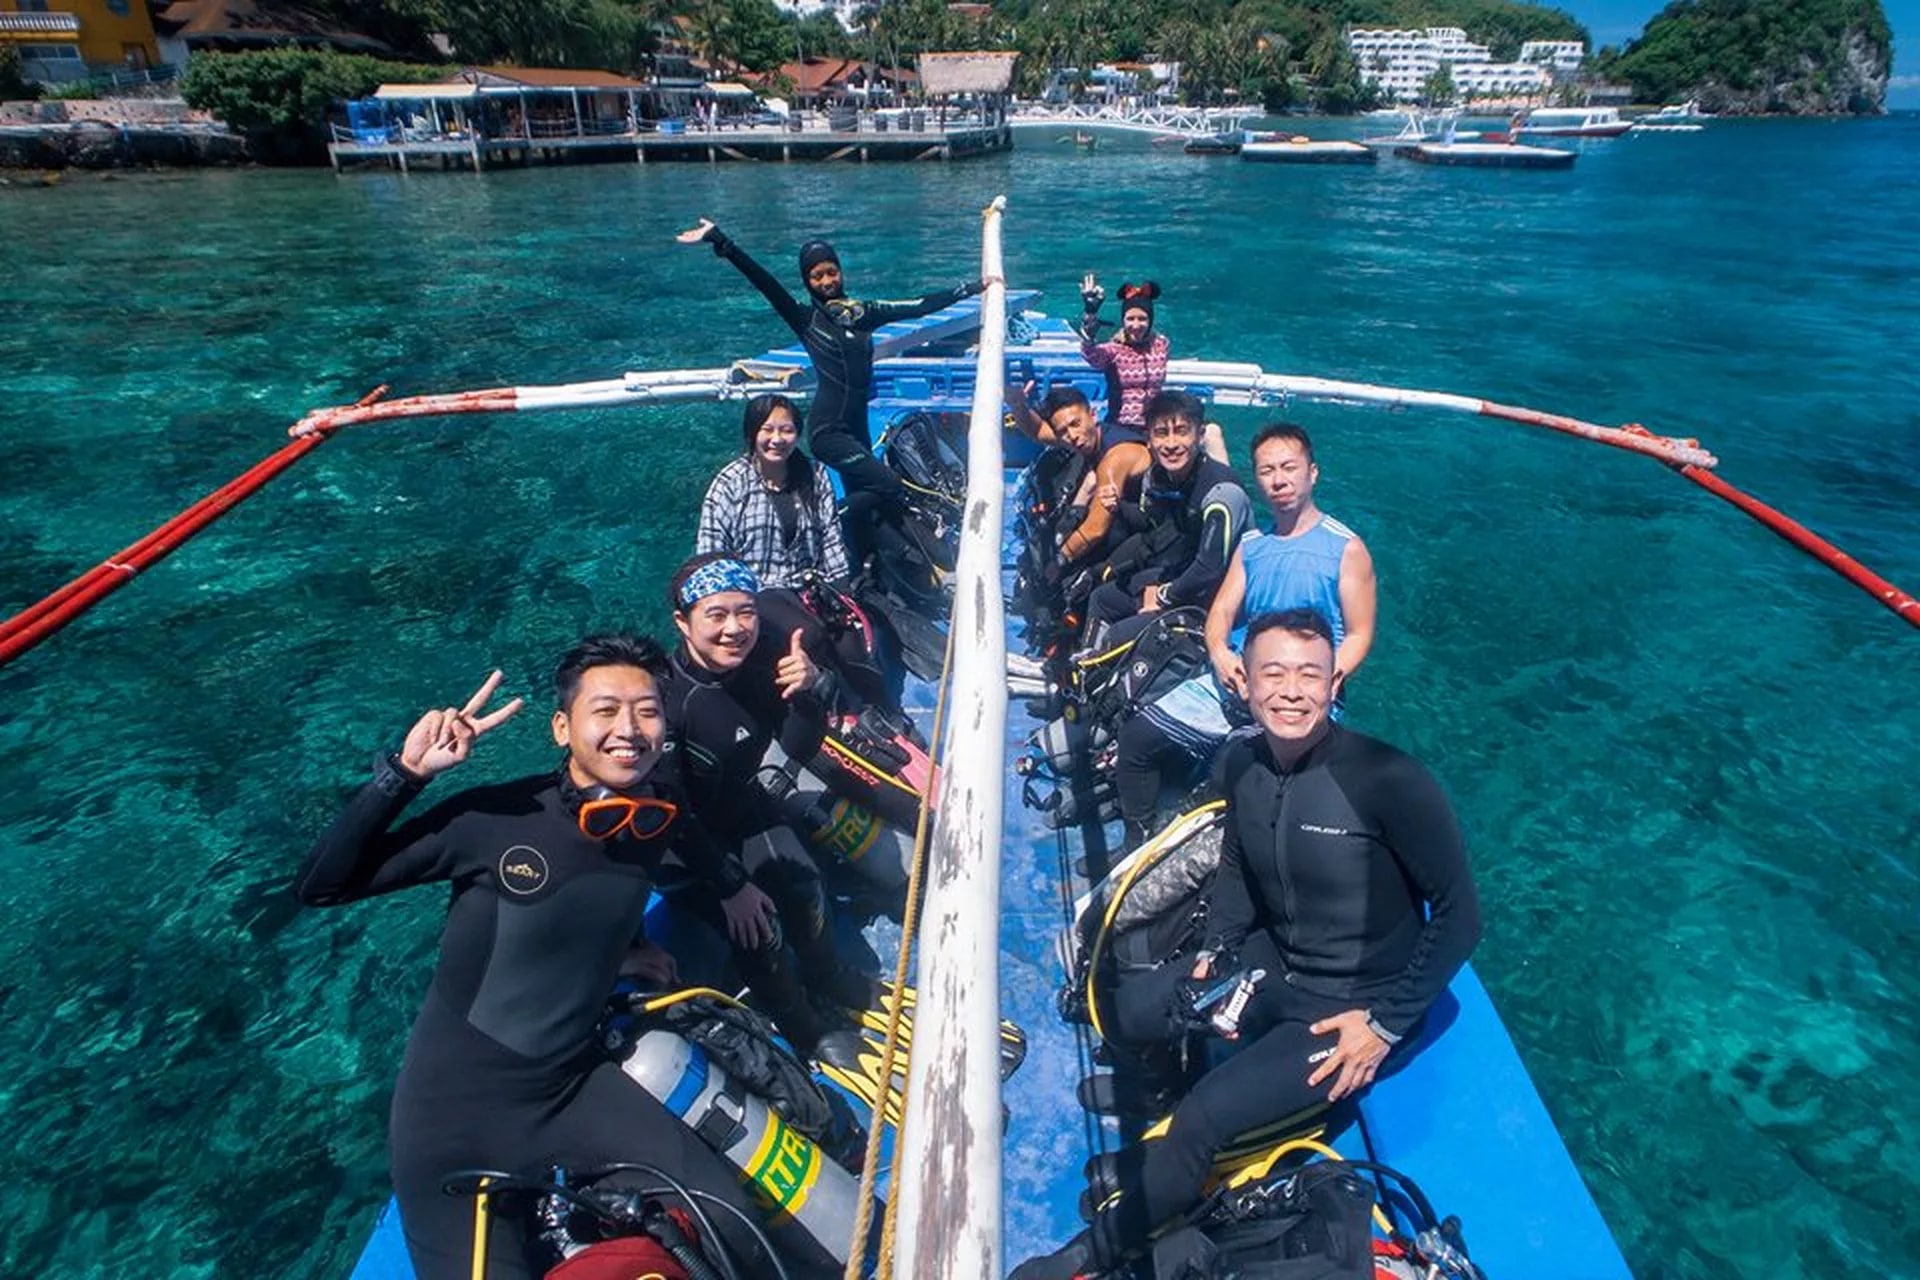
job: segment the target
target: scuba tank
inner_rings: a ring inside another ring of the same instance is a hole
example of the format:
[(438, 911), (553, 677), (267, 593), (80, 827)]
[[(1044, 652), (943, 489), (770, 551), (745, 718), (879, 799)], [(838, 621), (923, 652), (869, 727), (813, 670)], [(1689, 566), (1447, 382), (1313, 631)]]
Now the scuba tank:
[(623, 1072), (659, 1101), (716, 1152), (738, 1170), (754, 1192), (782, 1216), (792, 1218), (838, 1265), (846, 1264), (859, 1201), (859, 1180), (773, 1111), (766, 1102), (737, 1083), (700, 1048), (670, 1030), (650, 1029), (638, 1036), (620, 1065)]
[(810, 848), (829, 854), (877, 885), (890, 890), (904, 889), (909, 875), (913, 841), (911, 833), (889, 823), (860, 801), (831, 793), (826, 782), (801, 763), (790, 758), (778, 742), (771, 743), (754, 780)]

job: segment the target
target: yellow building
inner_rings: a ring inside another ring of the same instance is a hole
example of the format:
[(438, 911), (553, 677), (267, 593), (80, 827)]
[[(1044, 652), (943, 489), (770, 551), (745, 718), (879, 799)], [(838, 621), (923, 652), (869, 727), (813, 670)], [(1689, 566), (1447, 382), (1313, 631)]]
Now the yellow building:
[(26, 78), (47, 83), (59, 83), (109, 71), (150, 68), (161, 61), (155, 29), (145, 0), (0, 0), (0, 44), (10, 44), (19, 51)]

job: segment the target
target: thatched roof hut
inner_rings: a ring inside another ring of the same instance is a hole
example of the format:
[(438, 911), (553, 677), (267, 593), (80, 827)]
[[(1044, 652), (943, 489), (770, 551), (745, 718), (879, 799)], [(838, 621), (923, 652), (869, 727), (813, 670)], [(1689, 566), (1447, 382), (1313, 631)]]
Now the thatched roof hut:
[(960, 95), (1003, 95), (1009, 93), (1017, 52), (978, 51), (925, 53), (918, 58), (922, 91), (929, 97)]

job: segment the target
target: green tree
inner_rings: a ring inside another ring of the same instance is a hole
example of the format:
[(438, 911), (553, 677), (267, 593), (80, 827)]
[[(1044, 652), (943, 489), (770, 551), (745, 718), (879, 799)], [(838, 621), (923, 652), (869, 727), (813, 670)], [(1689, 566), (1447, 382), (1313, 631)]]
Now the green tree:
[(9, 43), (0, 44), (0, 101), (37, 99), (41, 93), (41, 87), (25, 79), (22, 61), (15, 46)]
[(1424, 104), (1431, 107), (1443, 107), (1453, 105), (1459, 96), (1452, 76), (1450, 63), (1443, 60), (1437, 70), (1428, 76), (1422, 87), (1421, 98)]
[(505, 63), (525, 66), (586, 67), (628, 71), (639, 69), (655, 46), (653, 30), (671, 11), (666, 0), (392, 0), (384, 5), (375, 0), (330, 0), (335, 5), (361, 4), (385, 10), (393, 23), (444, 34), (452, 41), (456, 56), (466, 63)]
[(325, 148), (329, 112), (334, 103), (369, 96), (379, 84), (393, 82), (430, 82), (445, 78), (447, 68), (397, 62), (318, 49), (279, 48), (254, 53), (193, 53), (179, 84), (182, 96), (191, 107), (208, 112), (237, 132), (247, 135), (256, 157), (268, 160), (311, 161)]

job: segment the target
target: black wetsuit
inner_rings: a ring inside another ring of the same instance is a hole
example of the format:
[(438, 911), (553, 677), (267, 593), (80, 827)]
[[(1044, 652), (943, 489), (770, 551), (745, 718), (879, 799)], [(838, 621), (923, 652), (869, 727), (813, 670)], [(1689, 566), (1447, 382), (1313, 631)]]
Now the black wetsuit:
[[(1215, 776), (1229, 805), (1220, 866), (1211, 891), (1206, 947), (1219, 953), (1215, 969), (1264, 967), (1268, 973), (1240, 1021), (1241, 1050), (1202, 1077), (1178, 1105), (1165, 1136), (1137, 1146), (1120, 1169), (1126, 1195), (1092, 1229), (1096, 1253), (1109, 1263), (1144, 1246), (1150, 1231), (1196, 1201), (1214, 1156), (1230, 1139), (1323, 1100), (1338, 1076), (1308, 1088), (1312, 1054), (1334, 1047), (1336, 1036), (1310, 1034), (1312, 1022), (1360, 1008), (1397, 1044), (1409, 1036), (1472, 951), (1481, 929), (1477, 895), (1452, 807), (1438, 784), (1417, 760), (1382, 742), (1335, 726), (1290, 769), (1276, 766), (1266, 737), (1233, 740), (1222, 752)], [(1116, 995), (1116, 1036), (1142, 1045), (1178, 1035), (1174, 988), (1190, 966), (1173, 964)]]
[[(549, 1162), (581, 1167), (617, 1160), (640, 1160), (658, 1165), (688, 1184), (748, 1208), (740, 1176), (602, 1053), (594, 1032), (629, 947), (639, 935), (654, 868), (670, 842), (696, 863), (708, 863), (716, 846), (683, 838), (698, 827), (687, 819), (653, 840), (596, 841), (581, 833), (562, 778), (551, 773), (464, 791), (389, 830), (423, 785), (384, 759), (312, 850), (294, 886), (309, 905), (337, 905), (429, 882), (447, 882), (451, 891), (433, 982), (413, 1026), (391, 1104), (389, 1155), (410, 1255), (420, 1280), (468, 1280), (474, 1229), (474, 1201), (441, 1194), (442, 1179), (456, 1170), (480, 1167), (541, 1175)], [(497, 1216), (490, 1239), (488, 1277), (530, 1277), (517, 1224)], [(637, 791), (682, 801), (668, 760), (661, 762)]]
[(1183, 479), (1174, 482), (1155, 462), (1148, 472), (1137, 502), (1120, 506), (1115, 516), (1134, 532), (1112, 553), (1112, 576), (1092, 594), (1088, 617), (1111, 625), (1099, 642), (1110, 646), (1136, 636), (1152, 615), (1137, 619), (1146, 587), (1162, 583), (1166, 587), (1162, 608), (1210, 604), (1225, 576), (1234, 551), (1252, 523), (1251, 503), (1231, 468), (1203, 454)]
[(872, 381), (873, 331), (886, 324), (929, 314), (979, 292), (980, 285), (972, 281), (910, 301), (886, 301), (839, 298), (801, 303), (769, 272), (716, 227), (706, 232), (716, 254), (734, 265), (757, 288), (801, 342), (814, 368), (816, 385), (807, 418), (809, 448), (814, 457), (835, 470), (842, 478), (847, 500), (848, 529), (858, 555), (873, 548), (873, 527), (902, 508), (905, 494), (898, 477), (874, 457), (867, 413)]
[[(696, 809), (724, 844), (738, 848), (747, 874), (776, 902), (784, 928), (771, 947), (735, 953), (758, 1002), (803, 1053), (811, 1053), (819, 1037), (829, 1029), (810, 997), (864, 1009), (871, 994), (864, 980), (847, 970), (837, 955), (826, 893), (817, 866), (758, 777), (776, 735), (790, 758), (806, 761), (818, 748), (825, 731), (825, 710), (808, 691), (784, 700), (772, 675), (789, 642), (764, 629), (744, 664), (722, 676), (698, 666), (683, 647), (673, 655), (662, 689), (666, 716), (680, 746), (690, 795)], [(722, 927), (717, 903), (703, 884), (694, 882), (674, 896)], [(791, 944), (798, 968), (787, 958), (783, 944)]]

